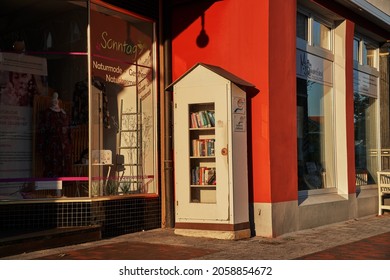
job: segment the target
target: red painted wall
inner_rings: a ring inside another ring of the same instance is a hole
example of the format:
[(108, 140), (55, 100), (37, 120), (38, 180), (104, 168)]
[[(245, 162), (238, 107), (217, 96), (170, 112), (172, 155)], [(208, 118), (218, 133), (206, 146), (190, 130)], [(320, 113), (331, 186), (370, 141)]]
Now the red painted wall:
[[(259, 92), (250, 99), (251, 118), (249, 122), (250, 152), (250, 187), (251, 199), (255, 202), (277, 202), (297, 199), (297, 176), (296, 113), (295, 30), (296, 0), (230, 0), (216, 2), (210, 6), (204, 6), (200, 3), (192, 3), (175, 7), (173, 11), (172, 27), (174, 31), (172, 42), (172, 77), (174, 81), (195, 64), (201, 62), (217, 65), (254, 84)], [(208, 44), (202, 48), (195, 43), (202, 28), (202, 12), (203, 14), (204, 30), (209, 38)]]
[(292, 0), (286, 1), (278, 1), (270, 0), (270, 18), (269, 55), (270, 59), (269, 63), (270, 125), (271, 174), (271, 202), (278, 202), (292, 200), (296, 200), (298, 195), (297, 164), (297, 140), (296, 117), (296, 1)]

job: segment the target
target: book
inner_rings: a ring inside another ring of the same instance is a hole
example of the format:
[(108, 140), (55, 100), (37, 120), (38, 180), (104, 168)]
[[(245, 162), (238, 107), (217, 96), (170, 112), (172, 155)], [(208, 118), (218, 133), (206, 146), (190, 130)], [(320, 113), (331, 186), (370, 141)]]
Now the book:
[(191, 113), (191, 128), (197, 128), (198, 126), (196, 118), (196, 114), (195, 113)]
[(195, 113), (196, 121), (196, 128), (200, 128), (202, 127), (202, 123), (201, 118), (199, 114), (200, 113)]
[(207, 155), (210, 156), (215, 156), (215, 139), (209, 139), (207, 142)]
[(207, 111), (207, 115), (208, 115), (210, 121), (211, 127), (215, 127), (215, 112), (213, 111)]
[(207, 179), (208, 177), (207, 182), (207, 184), (210, 185), (215, 185), (216, 183), (216, 172), (215, 168), (211, 168), (207, 170)]
[[(192, 140), (192, 144), (193, 156), (215, 156), (215, 142), (214, 135), (201, 135), (200, 134), (199, 139), (196, 139)], [(195, 148), (196, 152), (194, 150)]]
[(209, 117), (208, 111), (202, 111), (202, 115), (205, 121), (205, 126), (207, 127), (211, 127), (211, 121)]

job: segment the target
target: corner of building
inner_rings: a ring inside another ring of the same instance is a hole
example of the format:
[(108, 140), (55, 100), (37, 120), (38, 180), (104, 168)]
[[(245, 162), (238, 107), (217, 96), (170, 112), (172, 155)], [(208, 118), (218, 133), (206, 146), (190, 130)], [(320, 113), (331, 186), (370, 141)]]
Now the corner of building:
[(273, 203), (253, 203), (253, 210), (254, 230), (256, 236), (270, 237), (274, 237), (282, 235), (290, 232), (297, 231), (299, 228), (298, 201), (294, 200), (292, 201)]

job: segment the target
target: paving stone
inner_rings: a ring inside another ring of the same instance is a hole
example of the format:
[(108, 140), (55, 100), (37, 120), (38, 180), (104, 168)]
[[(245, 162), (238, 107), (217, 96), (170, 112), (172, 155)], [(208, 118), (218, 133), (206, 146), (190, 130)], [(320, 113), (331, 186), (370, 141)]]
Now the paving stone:
[(12, 259), (16, 260), (29, 259), (46, 259), (60, 260), (64, 259), (113, 260), (129, 259), (148, 260), (154, 259), (159, 260), (186, 260), (190, 259), (207, 260), (281, 260), (296, 259), (300, 260), (317, 259), (323, 259), (327, 260), (336, 259), (367, 260), (390, 259), (390, 214), (376, 216), (333, 224), (312, 229), (298, 231), (275, 238), (253, 237), (241, 240), (220, 240), (207, 238), (179, 236), (174, 234), (174, 229), (158, 229), (119, 236), (114, 238), (92, 242), (11, 256), (1, 259)]

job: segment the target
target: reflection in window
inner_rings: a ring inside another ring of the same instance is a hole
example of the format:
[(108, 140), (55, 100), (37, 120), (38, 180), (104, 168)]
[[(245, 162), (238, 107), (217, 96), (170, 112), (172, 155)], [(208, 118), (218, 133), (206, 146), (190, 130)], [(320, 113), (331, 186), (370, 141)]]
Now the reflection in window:
[(297, 22), (296, 29), (297, 37), (302, 39), (306, 41), (308, 41), (308, 17), (305, 15), (301, 13), (297, 13)]
[(99, 47), (91, 49), (92, 70), (92, 77), (101, 84), (94, 88), (92, 103), (92, 134), (91, 149), (96, 152), (107, 152), (110, 156), (109, 164), (103, 164), (98, 160), (92, 162), (92, 178), (91, 195), (96, 196), (129, 195), (136, 194), (149, 194), (157, 192), (156, 170), (155, 121), (155, 93), (153, 72), (154, 22), (145, 21), (129, 15), (116, 13), (98, 5), (92, 5), (91, 14), (91, 45)]
[(311, 16), (308, 16), (300, 12), (297, 12), (296, 19), (296, 37), (305, 40), (309, 45), (322, 48), (328, 50), (332, 50), (331, 43), (332, 45), (331, 34), (331, 28), (323, 23), (315, 19)]
[[(39, 1), (17, 1), (6, 3), (1, 2), (0, 7), (13, 8), (12, 20), (15, 24), (0, 26), (0, 57), (16, 62), (11, 66), (0, 63), (0, 119), (7, 120), (0, 129), (0, 164), (0, 178), (0, 197), (6, 200), (84, 197), (157, 193), (155, 129), (155, 83), (153, 74), (154, 60), (154, 22), (93, 5), (89, 22), (88, 1), (61, 1), (43, 0)], [(14, 52), (15, 43), (22, 44), (17, 49), (24, 50), (23, 56)], [(87, 27), (90, 31), (91, 49), (87, 48)], [(91, 52), (91, 69), (88, 69), (88, 52)], [(35, 16), (25, 18), (27, 10)]]
[(376, 67), (376, 59), (375, 61), (376, 55), (376, 48), (370, 44), (364, 43), (363, 52), (363, 65), (367, 65), (374, 68)]
[(354, 94), (354, 111), (355, 157), (356, 181), (356, 185), (360, 185), (375, 184), (376, 178), (376, 173), (378, 170), (377, 159), (378, 153), (377, 149), (376, 124), (376, 100), (375, 98), (360, 94), (356, 92)]
[(326, 188), (334, 186), (333, 169), (333, 123), (332, 88), (318, 83), (301, 79), (297, 79), (297, 124), (298, 146), (298, 184), (299, 190), (315, 189)]
[(365, 65), (369, 66), (373, 68), (377, 68), (378, 64), (377, 62), (378, 48), (372, 44), (367, 42), (365, 39), (359, 38), (355, 38), (354, 41), (354, 60), (359, 62), (360, 65)]
[(315, 20), (313, 20), (313, 24), (312, 29), (313, 27), (312, 36), (313, 36), (312, 41), (313, 46), (318, 46), (329, 50), (331, 49), (330, 44), (330, 28), (319, 22)]
[[(59, 1), (44, 0), (40, 1), (1, 1), (0, 10), (9, 9), (13, 11), (4, 16), (4, 20), (14, 23), (0, 26), (0, 56), (12, 62), (12, 66), (0, 62), (0, 119), (10, 121), (1, 125), (0, 136), (0, 197), (6, 200), (53, 198), (63, 198), (77, 196), (86, 196), (85, 188), (88, 178), (86, 172), (87, 168), (79, 168), (76, 164), (80, 159), (81, 151), (88, 148), (88, 130), (84, 127), (72, 125), (73, 95), (76, 83), (88, 76), (87, 61), (87, 34), (88, 18), (87, 1)], [(78, 27), (78, 36), (73, 36), (71, 31)], [(16, 54), (16, 50), (24, 50), (24, 55)]]
[(358, 39), (354, 39), (353, 44), (353, 60), (355, 61), (359, 61), (359, 49), (360, 49), (359, 47), (360, 43)]

